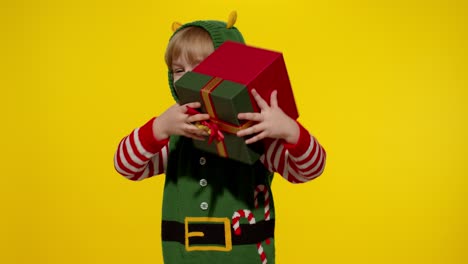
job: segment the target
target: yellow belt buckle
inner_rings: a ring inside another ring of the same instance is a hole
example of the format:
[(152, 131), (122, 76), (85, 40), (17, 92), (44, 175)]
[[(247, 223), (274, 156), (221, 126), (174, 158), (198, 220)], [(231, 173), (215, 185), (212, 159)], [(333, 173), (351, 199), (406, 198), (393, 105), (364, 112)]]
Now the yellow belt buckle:
[[(185, 217), (185, 247), (187, 251), (231, 251), (232, 249), (231, 231), (230, 222), (229, 218), (205, 217)], [(190, 232), (188, 230), (190, 223), (224, 223), (225, 245), (223, 246), (215, 246), (211, 245), (207, 246), (189, 246), (189, 237), (203, 237), (205, 233), (196, 231)]]

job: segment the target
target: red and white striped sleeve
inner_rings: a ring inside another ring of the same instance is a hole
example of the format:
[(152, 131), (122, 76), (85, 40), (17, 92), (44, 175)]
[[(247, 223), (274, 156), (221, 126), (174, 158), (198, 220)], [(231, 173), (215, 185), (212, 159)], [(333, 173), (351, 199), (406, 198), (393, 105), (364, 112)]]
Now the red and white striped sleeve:
[(326, 160), (326, 153), (324, 149), (319, 143), (303, 126), (298, 123), (300, 130), (300, 134), (298, 142), (295, 144), (288, 144), (280, 139), (273, 140), (266, 143), (266, 150), (260, 159), (263, 163), (270, 171), (279, 173), (284, 178), (293, 183), (301, 183), (309, 181), (321, 175), (324, 169)]
[(127, 136), (122, 139), (114, 156), (114, 166), (117, 171), (128, 179), (137, 181), (145, 179), (165, 172), (168, 154), (168, 139), (160, 141), (155, 138), (153, 134), (152, 126), (155, 118), (153, 118), (143, 126), (134, 130)]

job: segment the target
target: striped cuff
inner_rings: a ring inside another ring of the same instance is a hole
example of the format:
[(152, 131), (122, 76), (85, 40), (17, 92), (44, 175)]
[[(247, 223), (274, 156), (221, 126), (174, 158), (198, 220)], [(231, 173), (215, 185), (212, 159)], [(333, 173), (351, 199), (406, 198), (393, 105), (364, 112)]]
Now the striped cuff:
[(300, 132), (299, 138), (297, 143), (295, 144), (284, 143), (284, 146), (292, 156), (297, 157), (298, 157), (305, 153), (309, 147), (309, 146), (311, 142), (311, 137), (309, 133), (300, 123), (296, 121), (296, 122), (299, 126)]
[(168, 142), (169, 139), (159, 140), (156, 139), (154, 135), (153, 128), (153, 123), (156, 118), (157, 117), (153, 118), (140, 128), (139, 132), (140, 140), (145, 149), (149, 151), (150, 152), (155, 153), (162, 149)]

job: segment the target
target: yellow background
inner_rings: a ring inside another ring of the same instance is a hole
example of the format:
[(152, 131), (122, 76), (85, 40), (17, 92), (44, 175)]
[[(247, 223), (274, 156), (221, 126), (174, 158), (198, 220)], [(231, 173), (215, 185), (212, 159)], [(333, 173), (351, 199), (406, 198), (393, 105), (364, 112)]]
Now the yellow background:
[(2, 0), (0, 4), (1, 172), (0, 195), (0, 263), (161, 263), (160, 226), (161, 199), (164, 176), (137, 183), (125, 180), (113, 170), (113, 156), (119, 140), (133, 129), (166, 109), (172, 102), (167, 84), (163, 53), (168, 40), (172, 21), (188, 22), (197, 19), (226, 19), (231, 10), (238, 10), (238, 26), (249, 44), (283, 52), (301, 115), (300, 120), (324, 145), (328, 153), (327, 170), (318, 180), (302, 185), (292, 185), (278, 177), (273, 184), (278, 214), (277, 229), (277, 263), (468, 263), (467, 139), (467, 5), (465, 1), (415, 1), (411, 0), (359, 1), (322, 0), (316, 1), (167, 1), (145, 0), (123, 1), (28, 1)]

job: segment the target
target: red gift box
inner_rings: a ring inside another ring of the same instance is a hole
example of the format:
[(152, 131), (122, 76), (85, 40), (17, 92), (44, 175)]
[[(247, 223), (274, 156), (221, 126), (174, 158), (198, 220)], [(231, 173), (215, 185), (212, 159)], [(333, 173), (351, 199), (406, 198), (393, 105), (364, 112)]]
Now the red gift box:
[[(266, 102), (270, 103), (270, 96), (273, 90), (277, 90), (279, 107), (289, 116), (294, 119), (299, 117), (290, 82), (284, 60), (281, 53), (254, 47), (236, 42), (228, 41), (222, 44), (219, 48), (200, 63), (193, 71), (199, 73), (217, 77), (245, 85), (250, 90), (255, 89)], [(259, 109), (252, 95), (249, 93), (254, 108), (258, 113)]]

